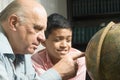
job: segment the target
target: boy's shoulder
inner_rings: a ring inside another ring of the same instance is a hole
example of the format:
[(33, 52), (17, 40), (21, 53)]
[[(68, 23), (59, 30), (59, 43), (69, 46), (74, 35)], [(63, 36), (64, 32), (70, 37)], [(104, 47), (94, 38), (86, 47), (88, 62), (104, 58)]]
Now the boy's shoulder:
[(33, 54), (31, 58), (37, 60), (35, 59), (45, 58), (46, 56), (46, 49), (43, 49)]
[(79, 53), (83, 52), (75, 48), (71, 48), (70, 50), (70, 54), (72, 52), (81, 52)]

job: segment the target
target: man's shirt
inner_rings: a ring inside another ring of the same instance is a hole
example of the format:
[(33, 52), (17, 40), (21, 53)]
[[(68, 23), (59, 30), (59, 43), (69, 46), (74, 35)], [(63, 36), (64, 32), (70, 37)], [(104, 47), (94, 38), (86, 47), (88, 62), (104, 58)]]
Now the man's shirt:
[(0, 80), (61, 80), (61, 78), (59, 74), (53, 69), (50, 69), (43, 74), (44, 75), (39, 76), (35, 73), (34, 68), (32, 66), (31, 59), (31, 55), (14, 55), (13, 51), (6, 36), (5, 35), (3, 30), (1, 26), (0, 27), (0, 72), (1, 70), (0, 75)]

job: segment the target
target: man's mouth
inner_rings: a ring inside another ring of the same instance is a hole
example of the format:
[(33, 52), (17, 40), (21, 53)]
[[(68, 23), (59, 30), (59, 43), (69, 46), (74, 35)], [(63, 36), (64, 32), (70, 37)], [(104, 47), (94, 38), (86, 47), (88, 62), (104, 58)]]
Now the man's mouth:
[(34, 43), (33, 44), (33, 49), (36, 50), (37, 49), (39, 45)]

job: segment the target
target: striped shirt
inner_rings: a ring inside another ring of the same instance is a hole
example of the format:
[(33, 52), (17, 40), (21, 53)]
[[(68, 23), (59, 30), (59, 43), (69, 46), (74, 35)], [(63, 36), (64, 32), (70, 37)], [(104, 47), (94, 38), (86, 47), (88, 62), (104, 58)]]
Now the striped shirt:
[[(53, 66), (53, 65), (47, 53), (46, 49), (44, 49), (42, 50), (37, 53), (36, 53), (32, 56), (32, 60), (33, 66), (38, 74), (40, 75), (44, 73), (44, 72)], [(77, 59), (78, 66), (78, 70), (76, 76), (68, 80), (85, 80), (86, 74), (85, 58), (86, 57), (82, 57)], [(69, 55), (70, 54), (72, 54), (78, 52), (79, 54), (80, 51), (74, 48), (71, 48), (70, 51)]]

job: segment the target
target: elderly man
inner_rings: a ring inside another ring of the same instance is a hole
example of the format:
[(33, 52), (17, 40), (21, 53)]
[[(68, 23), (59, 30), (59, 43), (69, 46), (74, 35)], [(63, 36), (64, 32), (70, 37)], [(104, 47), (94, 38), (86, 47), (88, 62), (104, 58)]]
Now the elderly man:
[[(70, 56), (66, 56), (54, 66), (50, 69), (46, 71), (43, 75), (39, 76), (38, 77), (34, 70), (31, 63), (31, 59), (30, 55), (26, 55), (26, 53), (32, 54), (37, 48), (40, 43), (41, 42), (45, 40), (44, 32), (46, 28), (47, 19), (47, 15), (45, 10), (43, 6), (39, 3), (34, 0), (16, 0), (12, 2), (1, 12), (0, 19), (0, 72), (1, 70), (0, 76), (0, 80), (61, 80), (62, 78), (71, 77), (75, 75), (76, 67), (75, 63), (77, 63), (74, 60), (79, 57), (81, 56), (81, 54), (77, 54)], [(64, 66), (59, 66), (62, 65)]]

